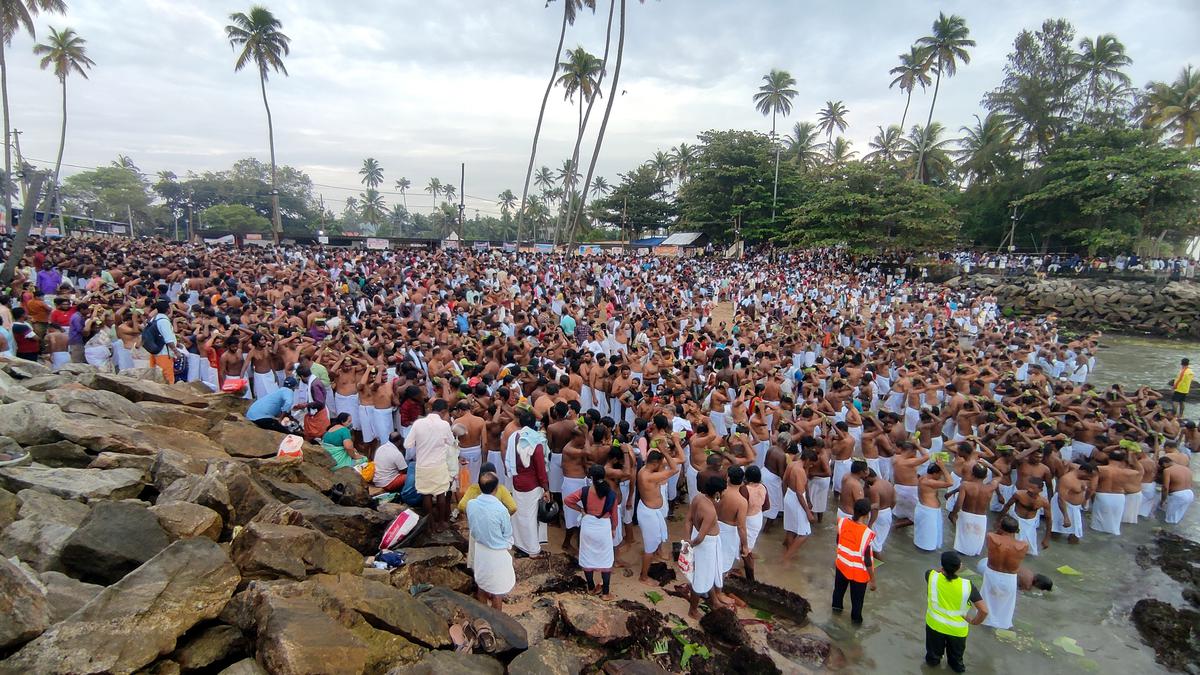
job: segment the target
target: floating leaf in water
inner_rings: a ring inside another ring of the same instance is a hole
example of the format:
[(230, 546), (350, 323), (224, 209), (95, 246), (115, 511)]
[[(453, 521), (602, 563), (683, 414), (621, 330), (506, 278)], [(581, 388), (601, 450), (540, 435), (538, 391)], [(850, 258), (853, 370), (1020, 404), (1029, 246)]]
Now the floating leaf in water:
[(765, 610), (756, 610), (755, 615), (756, 618), (765, 621), (771, 621), (774, 619), (773, 615), (769, 612)]
[(1064, 651), (1075, 656), (1084, 656), (1085, 652), (1078, 644), (1075, 639), (1065, 636), (1061, 636), (1052, 641), (1052, 644), (1059, 647)]
[(997, 639), (1004, 642), (1014, 642), (1018, 641), (1018, 634), (1012, 630), (1002, 629), (996, 629), (995, 634)]
[(1068, 565), (1063, 565), (1057, 568), (1057, 570), (1060, 573), (1067, 576), (1083, 576), (1081, 572)]
[(649, 591), (644, 594), (647, 599), (653, 604), (655, 605), (663, 600), (662, 594), (656, 591)]
[(669, 641), (665, 638), (656, 642), (653, 646), (652, 655), (660, 655), (667, 654), (669, 650)]

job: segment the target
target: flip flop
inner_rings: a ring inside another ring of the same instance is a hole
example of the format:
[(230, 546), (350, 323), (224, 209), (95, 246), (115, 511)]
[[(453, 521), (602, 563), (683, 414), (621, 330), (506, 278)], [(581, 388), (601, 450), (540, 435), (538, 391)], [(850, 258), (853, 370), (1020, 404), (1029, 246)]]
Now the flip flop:
[(29, 460), (31, 456), (28, 452), (23, 452), (19, 454), (15, 453), (0, 453), (0, 456), (7, 459), (0, 459), (0, 467), (13, 466)]
[(472, 627), (476, 637), (475, 644), (481, 651), (488, 653), (494, 652), (497, 646), (496, 639), (491, 626), (489, 622), (482, 618), (478, 618), (473, 621)]

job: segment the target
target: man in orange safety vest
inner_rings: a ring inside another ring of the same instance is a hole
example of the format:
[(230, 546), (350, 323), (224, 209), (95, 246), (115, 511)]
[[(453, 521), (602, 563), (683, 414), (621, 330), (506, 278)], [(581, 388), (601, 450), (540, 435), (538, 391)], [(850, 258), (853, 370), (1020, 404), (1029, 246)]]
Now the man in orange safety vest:
[(865, 524), (871, 512), (871, 502), (866, 498), (855, 501), (853, 508), (853, 518), (840, 518), (837, 524), (837, 545), (835, 567), (835, 578), (832, 602), (833, 612), (842, 612), (845, 593), (849, 588), (851, 599), (851, 620), (856, 624), (863, 623), (862, 610), (866, 591), (869, 587), (872, 592), (876, 589), (871, 546), (875, 533)]

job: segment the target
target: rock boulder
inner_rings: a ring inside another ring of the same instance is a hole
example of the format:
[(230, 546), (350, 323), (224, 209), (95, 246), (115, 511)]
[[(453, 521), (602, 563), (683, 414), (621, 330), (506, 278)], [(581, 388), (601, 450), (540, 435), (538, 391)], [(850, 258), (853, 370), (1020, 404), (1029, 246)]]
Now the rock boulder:
[(513, 618), (486, 605), (468, 596), (445, 588), (433, 587), (415, 597), (435, 612), (448, 624), (456, 619), (456, 615), (464, 616), (469, 619), (484, 618), (491, 624), (497, 643), (496, 652), (501, 653), (528, 649), (528, 638), (524, 627)]
[(65, 500), (50, 494), (33, 490), (22, 490), (17, 496), (21, 502), (17, 520), (0, 532), (0, 555), (17, 557), (41, 573), (50, 570), (63, 571), (61, 556), (62, 550), (69, 538), (86, 518), (90, 510), (87, 505), (71, 500)]
[(213, 510), (200, 505), (186, 502), (174, 502), (172, 503), (155, 505), (149, 509), (158, 520), (159, 524), (172, 540), (194, 537), (205, 537), (217, 542), (222, 531), (223, 523), (220, 516)]
[(233, 542), (231, 555), (246, 578), (269, 578), (286, 577), (300, 580), (313, 573), (337, 574), (345, 572), (360, 572), (363, 566), (363, 557), (347, 545), (320, 532), (302, 527), (254, 522), (248, 525)]
[(82, 524), (65, 543), (61, 558), (64, 566), (77, 577), (85, 581), (108, 585), (116, 582), (166, 548), (170, 542), (157, 517), (145, 507), (130, 502), (101, 502), (96, 504)]
[(5, 650), (27, 642), (38, 636), (51, 625), (51, 606), (47, 599), (46, 590), (39, 580), (14, 563), (0, 557), (0, 650)]
[(0, 485), (12, 491), (31, 489), (52, 494), (61, 498), (79, 501), (106, 500), (117, 500), (136, 497), (143, 488), (142, 472), (134, 469), (118, 469), (110, 470), (63, 468), (55, 468), (39, 466), (0, 468)]
[(59, 572), (53, 571), (39, 573), (39, 577), (46, 590), (46, 595), (51, 607), (51, 623), (56, 623), (65, 619), (85, 605), (105, 588), (102, 586), (79, 581)]

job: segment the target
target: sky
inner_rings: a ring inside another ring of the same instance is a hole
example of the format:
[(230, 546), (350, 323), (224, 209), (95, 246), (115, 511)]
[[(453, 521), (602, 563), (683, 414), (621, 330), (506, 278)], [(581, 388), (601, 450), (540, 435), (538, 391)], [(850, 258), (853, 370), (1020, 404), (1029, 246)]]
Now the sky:
[[(970, 62), (941, 86), (934, 118), (953, 131), (973, 122), (984, 93), (1000, 84), (1008, 48), (1019, 31), (1058, 16), (1073, 22), (1079, 37), (1112, 32), (1126, 45), (1134, 85), (1174, 78), (1185, 64), (1200, 65), (1200, 4), (1197, 0), (977, 1), (858, 0), (838, 3), (779, 0), (628, 0), (625, 54), (619, 86), (597, 171), (612, 183), (660, 149), (664, 151), (709, 129), (770, 129), (770, 121), (755, 110), (751, 98), (771, 68), (787, 69), (798, 81), (793, 114), (778, 122), (781, 135), (799, 121), (812, 120), (826, 100), (841, 100), (849, 110), (847, 137), (861, 155), (878, 127), (899, 123), (905, 100), (887, 73), (916, 38), (927, 34), (939, 11), (962, 15), (977, 43)], [(431, 210), (432, 198), (422, 190), (432, 176), (459, 187), (460, 163), (466, 163), (467, 216), (497, 214), (496, 195), (506, 188), (520, 194), (539, 106), (552, 68), (561, 22), (561, 3), (538, 0), (469, 0), (459, 3), (406, 0), (335, 2), (328, 0), (265, 0), (291, 39), (287, 77), (273, 74), (266, 87), (274, 119), (277, 161), (307, 171), (328, 206), (338, 213), (345, 199), (363, 190), (357, 170), (368, 155), (382, 164), (388, 189), (402, 176), (413, 182), (406, 199), (410, 210)], [(48, 26), (73, 28), (85, 39), (95, 66), (88, 79), (69, 78), (65, 176), (128, 154), (145, 173), (220, 170), (246, 156), (269, 159), (266, 119), (255, 71), (233, 72), (235, 56), (223, 33), (230, 12), (249, 9), (223, 0), (68, 0), (69, 13), (36, 18), (37, 40), (45, 38)], [(51, 167), (58, 146), (61, 105), (59, 84), (50, 71), (40, 71), (28, 35), (18, 35), (6, 52), (12, 120), (27, 160)], [(559, 167), (570, 154), (575, 137), (576, 109), (556, 88), (546, 111), (536, 165)], [(603, 54), (609, 3), (599, 0), (595, 15), (585, 10), (567, 33), (564, 50), (581, 45), (597, 56)], [(924, 122), (933, 90), (914, 93), (909, 122)], [(592, 128), (598, 128), (604, 99), (597, 102)], [(401, 198), (385, 191), (389, 204)]]

